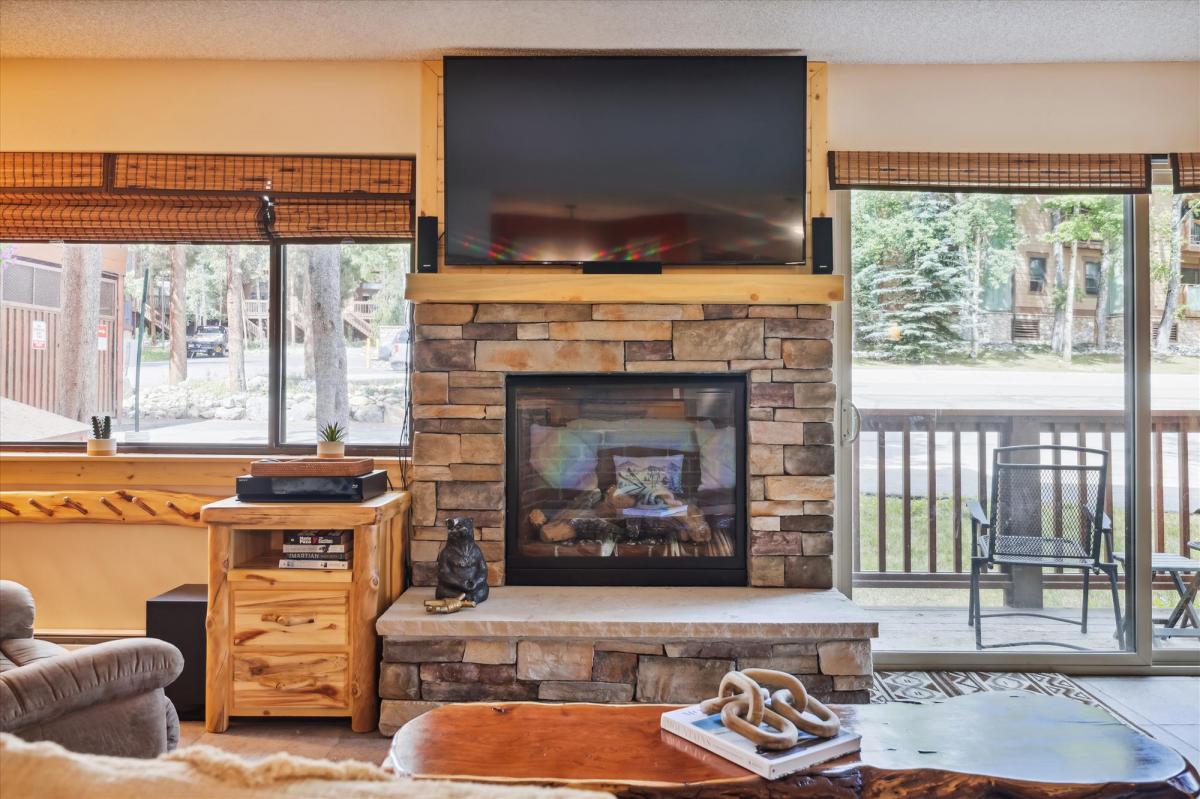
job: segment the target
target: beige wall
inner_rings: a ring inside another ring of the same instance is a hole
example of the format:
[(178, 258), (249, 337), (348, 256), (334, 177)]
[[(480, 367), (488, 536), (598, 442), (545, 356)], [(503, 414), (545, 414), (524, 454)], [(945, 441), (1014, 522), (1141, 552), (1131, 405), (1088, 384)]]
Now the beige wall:
[[(420, 153), (421, 64), (414, 62), (313, 62), (0, 60), (0, 150), (147, 150), (151, 151)], [(1200, 150), (1200, 62), (1178, 63), (1018, 65), (829, 65), (829, 141), (836, 149), (1113, 152), (1159, 152)]]
[(40, 634), (52, 634), (56, 631), (140, 631), (145, 629), (145, 600), (185, 583), (207, 583), (207, 531), (203, 528), (154, 525), (25, 524), (8, 522), (0, 527), (0, 578), (15, 580), (29, 587), (34, 594), (37, 610), (36, 626)]
[(831, 149), (1005, 152), (1160, 152), (1200, 150), (1200, 62), (1021, 65), (829, 65), (829, 145)]
[(0, 60), (0, 149), (56, 151), (175, 151), (257, 153), (261, 152), (415, 154), (420, 150), (420, 63), (411, 62), (305, 62), (58, 60)]

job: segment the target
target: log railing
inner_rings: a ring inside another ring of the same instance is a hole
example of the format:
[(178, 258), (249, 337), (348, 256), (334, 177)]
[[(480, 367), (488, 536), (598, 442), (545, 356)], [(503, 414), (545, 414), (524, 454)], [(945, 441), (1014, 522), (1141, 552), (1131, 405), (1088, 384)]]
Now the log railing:
[[(1106, 502), (1109, 515), (1115, 518), (1117, 549), (1123, 548), (1123, 500), (1114, 504), (1114, 473), (1124, 468), (1124, 414), (1120, 411), (862, 410), (861, 434), (853, 446), (854, 488), (852, 492), (853, 545), (852, 554), (855, 585), (882, 587), (968, 587), (971, 525), (966, 502), (975, 498), (987, 507), (992, 451), (998, 446), (1041, 443), (1079, 445), (1104, 449), (1112, 453)], [(1188, 454), (1200, 445), (1200, 413), (1193, 411), (1157, 411), (1152, 414), (1152, 546), (1155, 552), (1189, 553), (1186, 542), (1200, 538), (1200, 517), (1193, 514), (1200, 502), (1194, 471), (1189, 468)], [(1077, 586), (1079, 574), (1047, 574), (1042, 578), (1045, 587)], [(1007, 584), (1008, 574), (985, 575), (985, 583)]]

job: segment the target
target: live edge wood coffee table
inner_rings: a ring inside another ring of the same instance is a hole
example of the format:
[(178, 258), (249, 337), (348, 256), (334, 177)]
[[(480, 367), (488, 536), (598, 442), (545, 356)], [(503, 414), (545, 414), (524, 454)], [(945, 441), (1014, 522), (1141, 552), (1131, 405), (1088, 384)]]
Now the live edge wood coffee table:
[(663, 705), (488, 703), (449, 705), (430, 711), (407, 724), (395, 735), (388, 761), (394, 770), (418, 777), (610, 790), (620, 797), (685, 797), (692, 799), (851, 797), (983, 797), (1076, 799), (1110, 797), (1192, 797), (1200, 793), (1198, 774), (1179, 754), (1116, 720), (1104, 710), (1067, 699), (1020, 692), (978, 694), (921, 704), (897, 703), (835, 707), (846, 725), (862, 734), (862, 752), (822, 765), (814, 772), (769, 782), (659, 728)]

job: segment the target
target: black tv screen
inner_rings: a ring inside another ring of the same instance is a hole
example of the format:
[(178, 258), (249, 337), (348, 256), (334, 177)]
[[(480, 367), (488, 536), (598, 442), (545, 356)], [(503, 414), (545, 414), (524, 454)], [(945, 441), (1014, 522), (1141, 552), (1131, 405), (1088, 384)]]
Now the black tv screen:
[(642, 261), (669, 264), (780, 264), (804, 262), (807, 66), (804, 57), (454, 57), (444, 61), (445, 173), (445, 258), (451, 264), (569, 264), (612, 261)]

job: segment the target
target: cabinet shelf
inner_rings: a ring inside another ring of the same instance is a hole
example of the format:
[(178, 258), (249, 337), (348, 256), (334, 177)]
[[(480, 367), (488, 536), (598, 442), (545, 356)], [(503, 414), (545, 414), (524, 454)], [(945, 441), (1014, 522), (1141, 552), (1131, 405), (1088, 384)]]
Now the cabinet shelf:
[(233, 566), (229, 572), (229, 580), (236, 581), (252, 580), (251, 574), (260, 575), (268, 571), (274, 580), (292, 582), (351, 582), (353, 568), (343, 569), (283, 569), (278, 566), (279, 560), (284, 557), (282, 551), (270, 550), (249, 558)]

